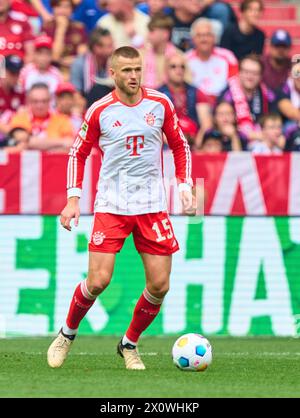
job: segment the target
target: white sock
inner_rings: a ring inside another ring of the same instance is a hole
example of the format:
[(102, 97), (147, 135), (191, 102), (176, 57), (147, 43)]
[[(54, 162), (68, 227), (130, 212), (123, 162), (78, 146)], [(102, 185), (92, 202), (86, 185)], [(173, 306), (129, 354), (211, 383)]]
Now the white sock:
[(132, 341), (128, 339), (126, 335), (124, 335), (122, 339), (122, 345), (125, 345), (129, 343), (130, 344), (134, 346), (138, 345), (137, 344), (137, 343)]
[(63, 334), (68, 335), (76, 335), (78, 330), (79, 329), (73, 329), (69, 328), (66, 324), (62, 327), (62, 330)]

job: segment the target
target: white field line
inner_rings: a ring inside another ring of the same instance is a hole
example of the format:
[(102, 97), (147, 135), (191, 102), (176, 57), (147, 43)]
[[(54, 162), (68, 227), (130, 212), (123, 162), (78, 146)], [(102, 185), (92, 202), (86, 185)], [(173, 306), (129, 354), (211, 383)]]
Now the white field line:
[[(266, 357), (270, 356), (271, 357), (281, 357), (279, 358), (285, 357), (296, 356), (300, 357), (300, 352), (263, 352), (259, 353), (241, 352), (219, 352), (213, 351), (213, 355), (220, 357), (224, 356), (233, 357), (245, 357), (249, 356), (254, 357), (258, 357), (262, 356)], [(78, 353), (74, 352), (69, 354), (72, 356), (94, 356), (111, 355), (107, 351), (106, 353), (100, 352), (80, 352)], [(139, 353), (144, 356), (155, 356), (162, 355), (167, 356), (165, 355), (171, 356), (171, 353), (163, 352), (164, 353), (152, 352)], [(29, 355), (46, 355), (46, 352), (23, 352), (24, 354)]]

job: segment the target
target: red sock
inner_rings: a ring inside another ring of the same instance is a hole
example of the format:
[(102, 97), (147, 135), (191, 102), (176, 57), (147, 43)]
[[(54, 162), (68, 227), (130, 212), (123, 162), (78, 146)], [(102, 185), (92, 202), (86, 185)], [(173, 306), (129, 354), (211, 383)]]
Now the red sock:
[[(158, 299), (154, 297), (145, 289), (143, 293), (138, 301), (134, 310), (133, 317), (129, 327), (126, 333), (126, 337), (131, 341), (136, 343), (138, 340), (141, 334), (153, 321), (159, 312), (161, 307), (162, 299)], [(152, 303), (148, 300), (150, 300), (157, 303)]]
[(96, 298), (91, 298), (94, 297), (90, 294), (88, 292), (85, 281), (81, 282), (76, 288), (72, 299), (67, 317), (66, 322), (67, 327), (74, 330), (79, 327), (80, 322), (94, 303)]

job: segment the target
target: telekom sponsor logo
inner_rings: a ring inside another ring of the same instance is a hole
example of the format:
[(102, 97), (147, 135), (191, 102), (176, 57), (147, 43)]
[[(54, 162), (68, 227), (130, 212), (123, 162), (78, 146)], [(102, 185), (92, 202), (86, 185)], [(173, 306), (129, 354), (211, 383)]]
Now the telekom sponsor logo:
[(141, 155), (138, 151), (144, 148), (144, 143), (145, 139), (143, 135), (138, 135), (136, 136), (130, 136), (126, 138), (126, 147), (128, 150), (132, 150), (132, 153), (128, 156), (139, 156)]

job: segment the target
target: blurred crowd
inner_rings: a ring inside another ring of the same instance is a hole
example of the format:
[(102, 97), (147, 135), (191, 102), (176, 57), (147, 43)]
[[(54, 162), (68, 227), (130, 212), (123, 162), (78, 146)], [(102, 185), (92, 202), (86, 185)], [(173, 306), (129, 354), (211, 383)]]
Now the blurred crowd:
[(258, 27), (265, 3), (260, 0), (244, 0), (240, 2), (240, 12), (238, 20), (229, 2), (210, 0), (150, 0), (146, 1), (128, 0), (0, 0), (0, 148), (12, 152), (30, 149), (58, 152), (68, 152), (88, 106), (111, 91), (114, 85), (108, 74), (109, 60), (114, 49), (128, 44), (139, 49), (143, 59), (143, 85), (157, 89), (169, 96), (174, 104), (183, 130), (193, 152), (251, 151), (257, 154), (279, 154), (285, 151), (300, 151), (300, 63), (291, 56), (292, 41), (290, 33), (279, 27), (273, 34), (267, 47), (265, 33)]

